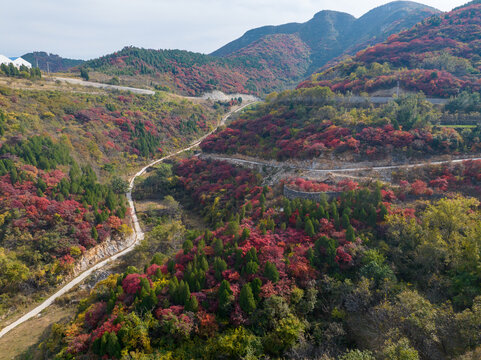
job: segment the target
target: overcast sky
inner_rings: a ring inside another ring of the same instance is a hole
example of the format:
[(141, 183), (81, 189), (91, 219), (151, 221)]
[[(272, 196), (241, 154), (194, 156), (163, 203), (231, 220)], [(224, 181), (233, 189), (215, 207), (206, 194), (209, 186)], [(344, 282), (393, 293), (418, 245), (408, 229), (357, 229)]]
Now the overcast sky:
[[(110, 53), (128, 45), (150, 48), (179, 49), (208, 53), (241, 36), (246, 30), (265, 25), (274, 25), (290, 22), (306, 22), (317, 12), (325, 9), (343, 11), (358, 17), (373, 8), (389, 2), (380, 0), (181, 0), (25, 0), (21, 1), (7, 0), (2, 5), (0, 16), (0, 24), (2, 28), (0, 36), (0, 53), (9, 56), (19, 56), (30, 51), (41, 50), (72, 58), (89, 59)], [(469, 0), (425, 0), (425, 4), (446, 11), (463, 4)]]

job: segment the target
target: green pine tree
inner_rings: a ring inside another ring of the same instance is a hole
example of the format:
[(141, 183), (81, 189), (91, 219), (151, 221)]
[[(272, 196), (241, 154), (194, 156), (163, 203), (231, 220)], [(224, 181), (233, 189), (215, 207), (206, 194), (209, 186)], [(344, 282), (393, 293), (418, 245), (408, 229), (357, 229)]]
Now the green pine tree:
[(348, 214), (345, 212), (344, 212), (342, 217), (341, 224), (344, 229), (347, 229), (351, 224), (350, 225), (350, 220)]
[(93, 226), (91, 230), (91, 235), (94, 240), (98, 240), (98, 234), (97, 230), (95, 226)]
[(216, 256), (222, 256), (224, 251), (224, 247), (223, 243), (221, 239), (216, 238), (215, 240), (214, 238), (214, 251)]
[(275, 264), (272, 263), (268, 261), (267, 260), (264, 271), (264, 276), (268, 279), (274, 283), (276, 283), (279, 279), (279, 273), (275, 265)]
[(355, 233), (353, 228), (350, 224), (346, 230), (346, 240), (350, 242), (354, 242), (355, 238)]
[(249, 282), (242, 287), (239, 297), (239, 304), (242, 310), (248, 314), (251, 314), (256, 308), (256, 302)]
[(305, 223), (305, 230), (306, 234), (310, 237), (314, 237), (315, 235), (314, 227), (312, 222), (311, 219), (307, 219)]
[(198, 301), (196, 297), (192, 295), (191, 295), (189, 299), (187, 301), (185, 305), (185, 310), (195, 312), (197, 312), (198, 308)]
[(229, 282), (227, 280), (223, 280), (220, 285), (217, 294), (219, 302), (219, 310), (221, 315), (227, 315), (230, 309), (231, 304), (233, 299), (232, 295), (233, 295)]
[(259, 278), (255, 278), (251, 283), (251, 288), (255, 299), (257, 303), (258, 302), (260, 301), (260, 295), (262, 286), (262, 282)]
[(252, 261), (249, 261), (246, 265), (245, 269), (245, 273), (248, 275), (252, 275), (257, 273), (259, 266), (256, 262)]

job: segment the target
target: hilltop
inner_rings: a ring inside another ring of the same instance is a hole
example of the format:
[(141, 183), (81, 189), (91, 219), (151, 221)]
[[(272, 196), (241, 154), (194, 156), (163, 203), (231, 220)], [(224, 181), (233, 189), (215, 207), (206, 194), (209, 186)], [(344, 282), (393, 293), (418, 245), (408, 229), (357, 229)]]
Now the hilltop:
[(58, 55), (45, 52), (33, 52), (22, 55), (22, 57), (29, 62), (34, 66), (38, 66), (42, 71), (59, 72), (63, 72), (68, 70), (83, 63), (83, 60), (70, 59), (61, 57)]
[(313, 19), (303, 24), (287, 24), (276, 27), (270, 26), (249, 31), (242, 37), (228, 44), (210, 55), (202, 54), (179, 50), (158, 50), (127, 47), (117, 52), (87, 62), (83, 65), (91, 71), (91, 78), (99, 81), (161, 88), (188, 95), (197, 95), (214, 90), (220, 90), (227, 93), (237, 92), (264, 95), (276, 90), (288, 88), (293, 86), (327, 62), (345, 53), (351, 53), (357, 49), (384, 41), (389, 35), (410, 27), (427, 17), (440, 13), (437, 10), (417, 3), (400, 1), (391, 3), (372, 10), (359, 19), (345, 13), (330, 11), (323, 11), (315, 15)]
[(321, 86), (328, 86), (334, 91), (359, 93), (364, 92), (388, 91), (396, 86), (398, 81), (401, 88), (407, 91), (422, 91), (427, 95), (438, 97), (447, 97), (455, 95), (462, 91), (479, 91), (481, 87), (481, 72), (479, 52), (479, 40), (481, 33), (481, 4), (473, 2), (444, 14), (431, 16), (408, 30), (390, 36), (388, 40), (359, 52), (353, 57), (331, 67), (327, 67), (298, 86), (302, 88)]
[(357, 19), (352, 15), (342, 12), (326, 10), (319, 12), (310, 20), (304, 23), (292, 23), (276, 26), (266, 26), (248, 31), (241, 37), (215, 51), (212, 55), (222, 57), (237, 57), (257, 42), (273, 35), (292, 35), (307, 47), (310, 52), (310, 65), (307, 71), (314, 71), (321, 67), (331, 60), (345, 53), (349, 53), (386, 40), (390, 35), (411, 27), (425, 18), (441, 12), (433, 8), (410, 1), (395, 1), (374, 9)]

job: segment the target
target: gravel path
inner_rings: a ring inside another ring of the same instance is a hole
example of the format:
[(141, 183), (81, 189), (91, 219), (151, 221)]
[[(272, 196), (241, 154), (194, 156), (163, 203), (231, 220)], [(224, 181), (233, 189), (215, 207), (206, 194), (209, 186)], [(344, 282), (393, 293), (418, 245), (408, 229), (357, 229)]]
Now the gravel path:
[(307, 171), (317, 173), (337, 173), (342, 172), (365, 171), (376, 171), (400, 169), (407, 169), (432, 165), (439, 165), (453, 163), (459, 163), (471, 160), (481, 160), (481, 157), (456, 159), (452, 160), (447, 160), (428, 162), (424, 162), (412, 164), (406, 164), (382, 166), (366, 167), (341, 168), (327, 169), (316, 169), (309, 167), (298, 166), (293, 164), (281, 163), (277, 163), (259, 159), (253, 160), (248, 160), (232, 157), (227, 157), (214, 154), (206, 154), (202, 157), (210, 158), (216, 160), (225, 161), (237, 164), (256, 165), (277, 168), (287, 168), (289, 169)]
[(125, 91), (131, 92), (137, 94), (150, 95), (154, 95), (155, 91), (130, 87), (121, 86), (105, 84), (101, 83), (86, 81), (78, 79), (71, 78), (57, 77), (52, 78), (56, 80), (69, 83), (71, 84), (97, 88)]
[(140, 170), (131, 178), (128, 191), (126, 194), (129, 204), (129, 206), (132, 210), (133, 234), (131, 243), (128, 247), (116, 254), (98, 263), (76, 277), (60, 289), (41, 304), (1, 330), (0, 333), (0, 338), (16, 327), (39, 314), (53, 303), (56, 299), (65, 294), (77, 285), (81, 283), (95, 271), (103, 267), (109, 263), (130, 252), (143, 240), (145, 235), (140, 226), (132, 197), (132, 192), (134, 185), (135, 179), (145, 173), (147, 169), (165, 160), (184, 152), (192, 149), (199, 145), (204, 139), (215, 131), (219, 126), (223, 125), (228, 118), (233, 114), (240, 111), (253, 103), (248, 103), (226, 114), (219, 123), (214, 130), (196, 141), (187, 147), (169, 155), (151, 162)]

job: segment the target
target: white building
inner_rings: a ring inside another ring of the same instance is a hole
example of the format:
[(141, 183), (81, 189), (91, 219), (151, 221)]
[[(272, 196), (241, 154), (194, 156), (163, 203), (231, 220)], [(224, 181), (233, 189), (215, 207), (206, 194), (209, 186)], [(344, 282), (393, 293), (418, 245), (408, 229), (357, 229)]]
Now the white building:
[(12, 60), (7, 57), (3, 55), (0, 55), (0, 66), (1, 64), (5, 64), (7, 65), (13, 62), (12, 61)]
[(22, 65), (27, 67), (28, 68), (32, 68), (32, 64), (20, 57), (14, 58), (9, 58), (3, 55), (0, 55), (0, 65), (3, 64), (9, 65), (11, 62), (15, 67), (20, 68)]
[(30, 69), (33, 66), (29, 62), (20, 57), (19, 57), (13, 60), (14, 67), (15, 66), (19, 69), (22, 65), (25, 66)]

